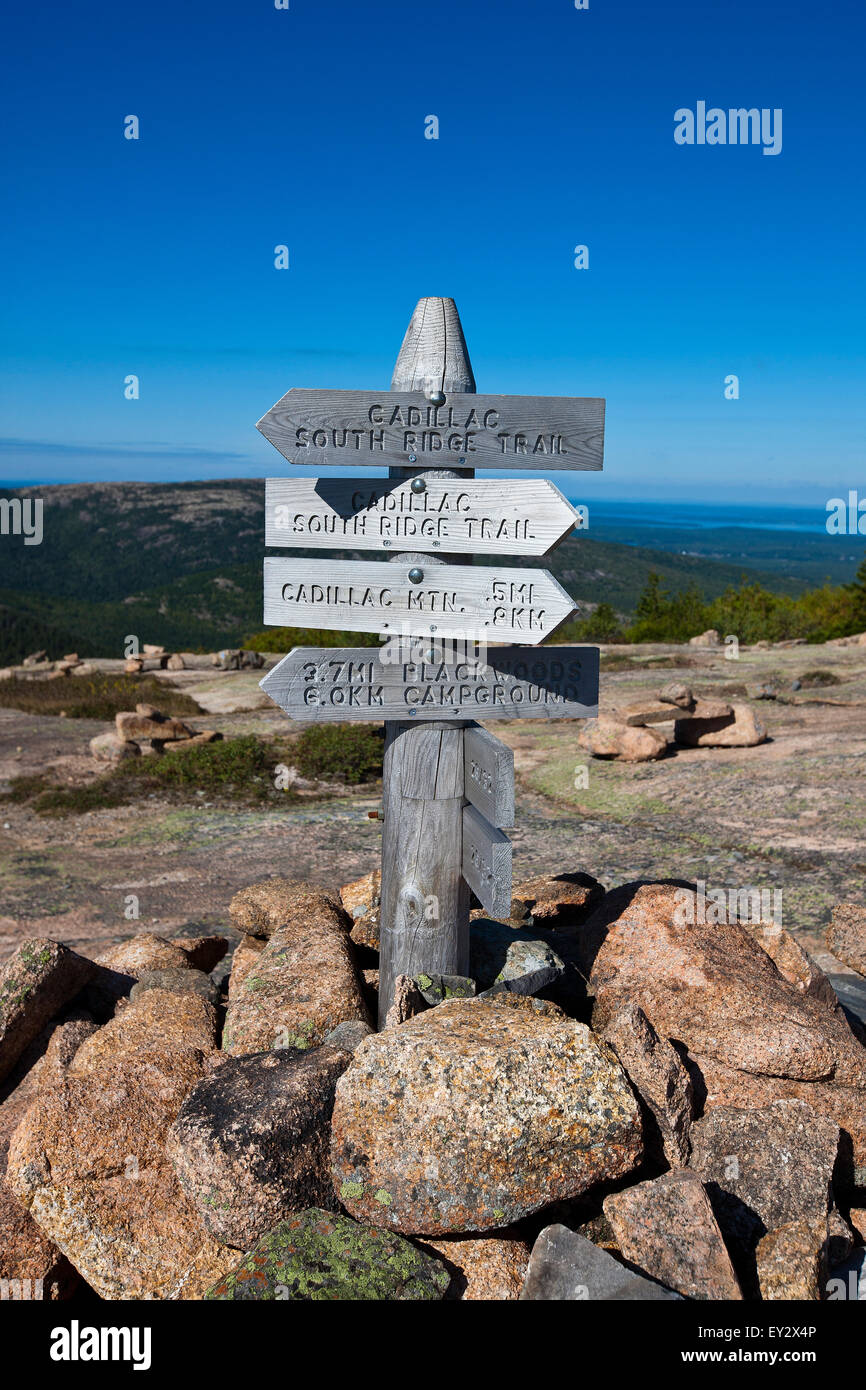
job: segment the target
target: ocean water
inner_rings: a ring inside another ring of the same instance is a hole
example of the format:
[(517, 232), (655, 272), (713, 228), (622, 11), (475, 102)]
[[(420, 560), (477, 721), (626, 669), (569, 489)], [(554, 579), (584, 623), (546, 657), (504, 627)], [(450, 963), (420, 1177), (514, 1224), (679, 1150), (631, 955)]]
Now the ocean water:
[(752, 530), (809, 533), (826, 536), (826, 510), (822, 507), (780, 507), (744, 505), (719, 505), (682, 502), (598, 501), (589, 503), (589, 530), (632, 526), (640, 528), (701, 531), (737, 528)]

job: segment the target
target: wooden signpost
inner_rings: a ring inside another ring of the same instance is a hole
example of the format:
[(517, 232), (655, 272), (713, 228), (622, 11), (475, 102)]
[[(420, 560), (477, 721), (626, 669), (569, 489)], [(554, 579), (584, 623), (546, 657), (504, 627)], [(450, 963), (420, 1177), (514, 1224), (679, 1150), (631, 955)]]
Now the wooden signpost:
[(419, 301), (404, 339), (389, 392), (289, 390), (257, 427), (292, 463), (327, 466), (391, 465), (388, 480), (273, 479), (266, 484), (267, 545), (378, 551), (392, 563), (274, 558), (265, 559), (265, 622), (274, 624), (376, 632), (386, 640), (382, 649), (295, 648), (264, 678), (261, 686), (280, 707), (298, 721), (385, 720), (380, 931), (379, 1018), (383, 1025), (398, 974), (468, 974), (470, 888), (491, 916), (508, 916), (511, 904), (511, 844), (500, 828), (514, 823), (513, 754), (476, 721), (503, 718), (587, 718), (598, 713), (598, 648), (537, 646), (575, 609), (571, 599), (547, 571), (489, 565), (469, 569), (462, 557), (478, 554), (546, 555), (579, 516), (547, 479), (477, 480), (473, 468), (533, 470), (601, 469), (605, 402), (595, 398), (478, 396), (454, 300), (431, 298)]
[(419, 477), (404, 482), (364, 478), (270, 479), (266, 481), (265, 542), (270, 547), (329, 548), (341, 545), (357, 550), (389, 551), (409, 546), (418, 551), (544, 556), (580, 522), (580, 515), (549, 480), (536, 478), (510, 482), (500, 491), (487, 480)]

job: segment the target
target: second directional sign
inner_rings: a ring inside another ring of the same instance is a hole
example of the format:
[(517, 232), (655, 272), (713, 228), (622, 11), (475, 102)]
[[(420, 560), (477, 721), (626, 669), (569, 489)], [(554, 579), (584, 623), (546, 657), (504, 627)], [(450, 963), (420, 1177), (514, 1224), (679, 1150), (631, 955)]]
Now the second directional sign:
[(516, 640), (529, 645), (539, 645), (576, 609), (571, 597), (546, 570), (492, 566), (473, 567), (457, 565), (318, 560), (270, 557), (264, 560), (264, 622), (269, 625), (371, 632), (386, 635), (430, 634), (440, 637), (469, 637), (502, 642)]
[(444, 478), (432, 476), (401, 481), (369, 478), (273, 478), (266, 481), (266, 544), (273, 547), (326, 548), (345, 546), (362, 550), (396, 550), (545, 555), (581, 521), (581, 516), (551, 482), (538, 478), (508, 480)]

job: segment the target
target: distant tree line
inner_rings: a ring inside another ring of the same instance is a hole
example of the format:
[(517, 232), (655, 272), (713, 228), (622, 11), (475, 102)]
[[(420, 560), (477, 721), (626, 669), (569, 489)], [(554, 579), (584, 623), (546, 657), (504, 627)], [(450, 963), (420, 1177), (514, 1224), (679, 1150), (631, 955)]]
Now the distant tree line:
[(663, 642), (682, 643), (708, 629), (717, 629), (722, 636), (733, 634), (746, 646), (762, 640), (777, 641), (800, 638), (817, 643), (866, 631), (866, 557), (852, 583), (836, 586), (828, 584), (794, 597), (770, 592), (757, 582), (744, 582), (708, 602), (695, 584), (675, 594), (665, 590), (658, 572), (650, 572), (632, 620), (623, 619), (609, 603), (600, 603), (587, 618), (566, 624), (553, 635), (553, 642), (576, 641), (611, 643)]

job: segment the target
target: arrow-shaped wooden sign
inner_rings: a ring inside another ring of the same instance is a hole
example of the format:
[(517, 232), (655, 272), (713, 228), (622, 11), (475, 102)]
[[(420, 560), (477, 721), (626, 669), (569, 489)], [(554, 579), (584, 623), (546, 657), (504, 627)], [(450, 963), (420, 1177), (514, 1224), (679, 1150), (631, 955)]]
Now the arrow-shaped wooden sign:
[(456, 719), (543, 718), (594, 718), (598, 712), (599, 650), (595, 647), (490, 647), (482, 660), (441, 658), (421, 643), (412, 643), (409, 655), (386, 660), (388, 649), (295, 648), (266, 675), (259, 685), (289, 715), (298, 721), (333, 722), (392, 720), (401, 722)]
[(421, 391), (292, 390), (288, 391), (257, 424), (258, 428), (290, 462), (311, 466), (388, 466), (392, 465), (535, 470), (597, 470), (603, 467), (604, 400), (600, 398), (452, 394), (437, 405)]
[(514, 755), (512, 749), (474, 722), (464, 730), (464, 793), (468, 801), (495, 827), (511, 827), (514, 823)]
[(572, 599), (548, 571), (494, 566), (474, 567), (461, 565), (364, 562), (267, 557), (264, 562), (264, 622), (269, 625), (372, 632), (392, 636), (435, 634), (436, 638), (455, 637), (489, 641), (518, 640), (533, 646), (542, 642), (576, 609)]
[(266, 546), (331, 549), (343, 546), (361, 550), (434, 552), (545, 555), (581, 521), (581, 516), (550, 481), (538, 478), (511, 480), (506, 484), (493, 479), (459, 479), (428, 476), (405, 481), (364, 478), (276, 478), (265, 481)]
[(512, 846), (508, 837), (492, 825), (471, 805), (463, 807), (462, 862), (462, 875), (486, 911), (493, 917), (510, 916), (512, 897)]

